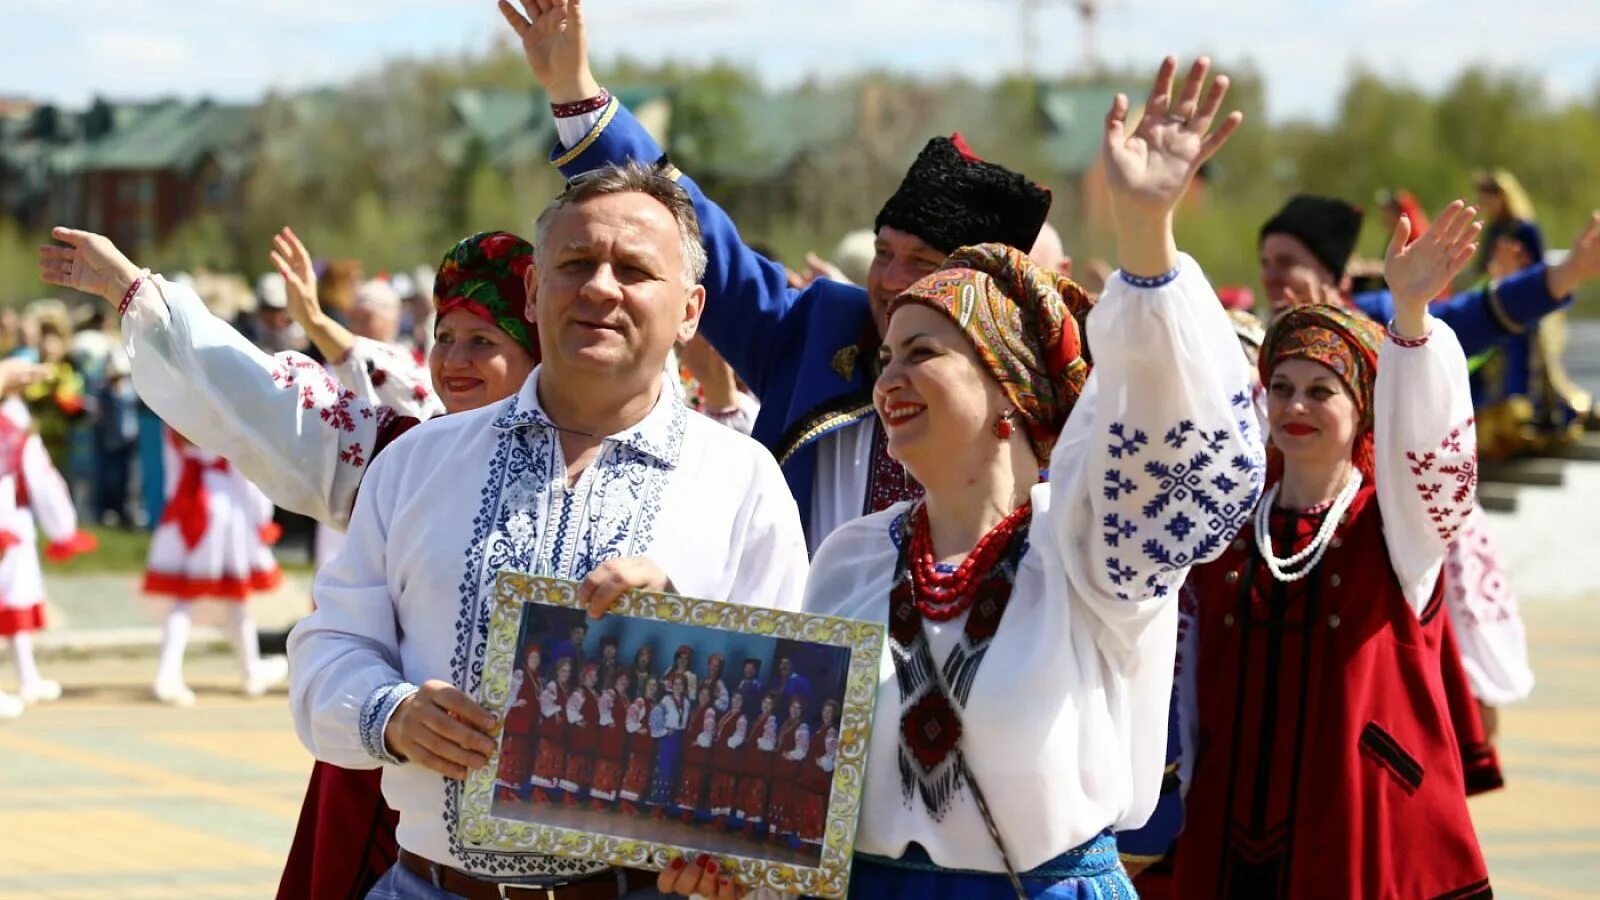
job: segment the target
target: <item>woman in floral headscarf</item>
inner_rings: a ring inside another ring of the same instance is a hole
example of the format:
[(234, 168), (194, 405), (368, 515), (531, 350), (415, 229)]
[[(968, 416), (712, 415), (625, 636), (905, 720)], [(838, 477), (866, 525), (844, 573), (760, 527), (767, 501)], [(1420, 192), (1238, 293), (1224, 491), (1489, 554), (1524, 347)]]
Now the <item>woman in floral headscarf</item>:
[(1476, 461), (1465, 359), (1451, 329), (1427, 315), (1428, 302), (1471, 258), (1478, 229), (1472, 211), (1457, 201), (1421, 239), (1408, 245), (1410, 222), (1402, 218), (1389, 249), (1385, 275), (1397, 307), (1388, 331), (1355, 311), (1329, 306), (1300, 306), (1275, 319), (1265, 337), (1259, 364), (1266, 394), (1271, 447), (1267, 491), (1248, 526), (1217, 561), (1196, 568), (1185, 591), (1193, 605), (1196, 648), (1184, 647), (1183, 684), (1186, 762), (1192, 762), (1184, 829), (1177, 846), (1176, 897), (1490, 897), (1488, 879), (1466, 805), (1466, 785), (1440, 655), (1449, 652), (1440, 576), (1447, 546), (1473, 507)]
[[(229, 460), (277, 504), (338, 528), (345, 527), (366, 466), (378, 452), (418, 422), (384, 405), (373, 405), (337, 384), (319, 364), (296, 352), (268, 356), (207, 310), (191, 290), (134, 266), (105, 236), (57, 227), (52, 236), (68, 246), (41, 248), (39, 263), (43, 280), (97, 295), (118, 306), (139, 394), (161, 418), (196, 444)], [(429, 356), (429, 369), (446, 414), (474, 409), (515, 394), (539, 361), (538, 344), (527, 287), (533, 262), (532, 245), (506, 232), (483, 232), (460, 241), (445, 255), (434, 288), (436, 342)], [(315, 900), (363, 896), (396, 858), (395, 814), (382, 800), (378, 770), (349, 771), (318, 762), (314, 769), (278, 897)]]
[[(1171, 213), (1196, 171), (1239, 124), (1236, 112), (1210, 133), (1228, 84), (1220, 77), (1202, 99), (1209, 63), (1200, 59), (1174, 97), (1175, 60), (1167, 59), (1136, 130), (1126, 125), (1127, 99), (1119, 96), (1106, 119), (1105, 161), (1117, 220), (1121, 268), (1093, 309), (1079, 286), (1036, 267), (1021, 251), (997, 243), (963, 248), (889, 304), (874, 402), (888, 433), (889, 452), (926, 488), (926, 497), (857, 519), (828, 536), (813, 559), (806, 611), (888, 623), (889, 643), (877, 681), (874, 722), (862, 756), (839, 754), (834, 778), (863, 779), (850, 897), (1132, 897), (1110, 829), (1143, 823), (1158, 798), (1174, 659), (1177, 590), (1192, 563), (1218, 554), (1254, 504), (1263, 470), (1246, 368), (1224, 310), (1193, 260), (1176, 252)], [(840, 733), (862, 729), (847, 713)]]

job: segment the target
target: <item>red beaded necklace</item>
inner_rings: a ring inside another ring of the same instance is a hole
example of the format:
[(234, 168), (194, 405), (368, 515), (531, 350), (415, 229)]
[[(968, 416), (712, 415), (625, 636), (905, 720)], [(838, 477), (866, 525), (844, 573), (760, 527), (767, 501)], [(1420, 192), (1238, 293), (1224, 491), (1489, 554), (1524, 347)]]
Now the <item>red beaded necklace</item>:
[(1031, 521), (1031, 503), (1022, 504), (984, 535), (959, 566), (952, 571), (943, 569), (936, 563), (932, 547), (931, 531), (925, 503), (917, 503), (912, 514), (909, 559), (913, 599), (919, 612), (929, 620), (948, 621), (968, 610), (979, 595), (997, 579), (1006, 582), (1004, 586), (1009, 594), (1009, 580), (996, 570), (1017, 532)]

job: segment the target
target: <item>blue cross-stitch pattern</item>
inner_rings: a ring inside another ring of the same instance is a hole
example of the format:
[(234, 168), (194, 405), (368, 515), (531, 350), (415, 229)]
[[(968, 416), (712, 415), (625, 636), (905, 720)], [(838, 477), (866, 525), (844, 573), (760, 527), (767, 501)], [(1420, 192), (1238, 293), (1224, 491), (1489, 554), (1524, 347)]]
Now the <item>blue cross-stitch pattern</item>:
[(1120, 545), (1121, 540), (1132, 538), (1137, 531), (1137, 526), (1133, 521), (1123, 519), (1116, 513), (1109, 513), (1104, 517), (1103, 524), (1107, 530), (1104, 534), (1104, 539), (1108, 546), (1115, 548)]
[(1140, 451), (1148, 442), (1147, 434), (1140, 430), (1135, 430), (1131, 437), (1127, 435), (1124, 424), (1119, 422), (1113, 422), (1109, 429), (1111, 436), (1116, 439), (1108, 448), (1110, 454), (1113, 459), (1122, 459), (1125, 455), (1131, 458), (1138, 455)]
[(1112, 468), (1107, 470), (1103, 476), (1106, 483), (1104, 490), (1106, 499), (1114, 501), (1119, 500), (1123, 494), (1132, 494), (1136, 488), (1135, 483), (1123, 475), (1120, 470)]
[[(664, 430), (653, 440), (641, 434), (626, 442), (607, 443), (597, 458), (581, 492), (575, 487), (551, 498), (551, 485), (565, 482), (555, 477), (560, 460), (554, 428), (538, 409), (518, 410), (518, 398), (512, 398), (506, 412), (493, 422), (500, 435), (474, 525), (460, 591), (461, 609), (451, 667), (454, 682), (473, 694), (481, 682), (494, 579), (500, 571), (518, 571), (567, 578), (580, 578), (607, 559), (642, 554), (651, 544), (668, 473), (678, 457), (688, 422), (688, 409), (676, 403)], [(468, 848), (458, 839), (462, 783), (446, 779), (444, 818), (453, 853), (475, 871), (506, 875), (580, 875), (606, 868), (593, 862), (526, 852), (506, 852)]]

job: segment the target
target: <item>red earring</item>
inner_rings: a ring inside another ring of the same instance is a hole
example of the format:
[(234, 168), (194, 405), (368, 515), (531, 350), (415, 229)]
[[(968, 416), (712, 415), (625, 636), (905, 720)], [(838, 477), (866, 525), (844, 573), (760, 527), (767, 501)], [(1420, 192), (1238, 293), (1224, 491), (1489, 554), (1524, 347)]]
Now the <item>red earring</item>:
[(996, 437), (1001, 440), (1008, 440), (1012, 434), (1014, 429), (1013, 422), (1014, 412), (1009, 410), (1000, 415), (992, 429)]

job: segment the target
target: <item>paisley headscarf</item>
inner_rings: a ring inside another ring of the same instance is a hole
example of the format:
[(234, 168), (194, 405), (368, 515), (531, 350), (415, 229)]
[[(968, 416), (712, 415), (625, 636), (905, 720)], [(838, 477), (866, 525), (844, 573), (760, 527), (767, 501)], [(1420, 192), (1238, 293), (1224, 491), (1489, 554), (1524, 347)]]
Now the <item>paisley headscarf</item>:
[(1267, 330), (1258, 364), (1262, 383), (1270, 384), (1273, 370), (1286, 359), (1298, 358), (1317, 363), (1332, 371), (1351, 393), (1360, 419), (1353, 460), (1369, 482), (1373, 475), (1373, 402), (1379, 351), (1385, 338), (1383, 327), (1359, 312), (1330, 305), (1309, 305), (1293, 308), (1275, 318)]
[(1091, 364), (1082, 337), (1082, 326), (1094, 301), (1079, 285), (1036, 266), (1023, 251), (1005, 244), (989, 243), (958, 249), (938, 268), (891, 301), (888, 315), (907, 303), (918, 303), (945, 313), (968, 335), (980, 359), (1023, 418), (1028, 439), (1042, 468), (1048, 465), (1050, 453), (1087, 379)]
[(529, 316), (525, 276), (533, 261), (533, 246), (524, 239), (503, 231), (477, 233), (460, 241), (446, 254), (435, 279), (433, 295), (437, 315), (441, 317), (456, 309), (465, 310), (503, 331), (538, 361), (540, 357), (535, 321)]

